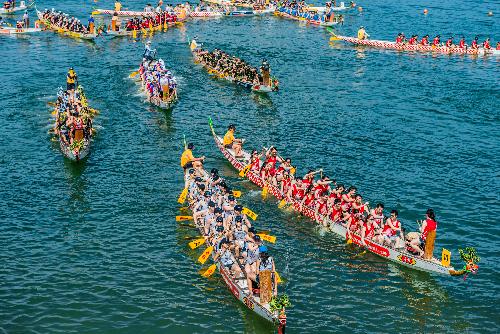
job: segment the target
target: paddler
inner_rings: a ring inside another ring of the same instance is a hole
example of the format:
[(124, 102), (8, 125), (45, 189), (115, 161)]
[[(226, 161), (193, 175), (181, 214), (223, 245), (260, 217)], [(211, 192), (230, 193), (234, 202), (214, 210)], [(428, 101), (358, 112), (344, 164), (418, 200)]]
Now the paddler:
[(429, 35), (425, 35), (420, 42), (420, 45), (424, 46), (428, 46), (429, 44), (429, 39), (428, 41)]
[(230, 125), (229, 125), (228, 129), (223, 139), (223, 143), (224, 147), (230, 149), (234, 150), (234, 154), (235, 158), (242, 158), (243, 156), (241, 155), (243, 140), (241, 139), (235, 139), (234, 134), (236, 129), (234, 125), (232, 124)]
[(2, 27), (5, 23), (5, 22), (1, 16), (0, 17), (0, 27)]
[(418, 35), (411, 35), (413, 36), (409, 39), (408, 44), (411, 45), (416, 45), (417, 43), (417, 41)]
[(449, 37), (447, 41), (446, 42), (446, 47), (451, 48), (453, 45), (453, 37)]
[(413, 239), (408, 245), (415, 250), (419, 255), (419, 256), (423, 256), (424, 254), (425, 243), (429, 232), (437, 230), (437, 223), (435, 219), (435, 214), (432, 208), (426, 211), (426, 220), (422, 222), (422, 224), (420, 227), (420, 238)]
[(440, 43), (440, 35), (437, 35), (433, 40), (432, 45), (436, 47), (439, 47)]
[(478, 49), (478, 37), (477, 35), (471, 43), (471, 48), (474, 49)]
[(490, 42), (490, 38), (486, 38), (486, 39), (483, 43), (483, 48), (486, 50), (490, 50), (491, 48)]
[(122, 5), (120, 1), (118, 0), (116, 0), (114, 4), (114, 11), (116, 12), (121, 11)]
[(398, 33), (397, 37), (396, 38), (396, 44), (402, 44), (404, 39), (404, 37), (403, 33)]
[(361, 26), (359, 30), (358, 31), (357, 36), (359, 40), (364, 40), (368, 38), (370, 36), (366, 33), (366, 29), (365, 31), (364, 26)]
[(181, 165), (184, 170), (185, 171), (191, 168), (199, 169), (203, 167), (203, 162), (206, 158), (203, 156), (199, 158), (195, 158), (192, 152), (194, 148), (194, 144), (193, 143), (189, 143), (184, 151), (181, 156)]
[(464, 36), (461, 36), (461, 38), (459, 42), (459, 48), (463, 48), (462, 49), (467, 47), (467, 45), (466, 45)]
[(67, 90), (69, 93), (71, 99), (72, 97), (73, 101), (75, 97), (75, 90), (77, 78), (76, 72), (74, 71), (73, 67), (70, 67), (68, 72), (67, 75)]
[[(497, 42), (496, 49), (496, 50), (500, 50), (500, 42)], [(1, 22), (1, 17), (0, 20)]]

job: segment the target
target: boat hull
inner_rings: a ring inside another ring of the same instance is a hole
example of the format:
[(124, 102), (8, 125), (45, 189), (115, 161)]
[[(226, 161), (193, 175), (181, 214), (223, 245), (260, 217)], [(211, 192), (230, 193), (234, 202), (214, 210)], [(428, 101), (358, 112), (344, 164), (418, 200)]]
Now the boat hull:
[[(391, 261), (413, 269), (423, 271), (450, 276), (455, 271), (453, 267), (446, 267), (433, 261), (423, 259), (413, 255), (403, 250), (402, 251), (387, 247), (366, 239), (366, 249), (372, 253)], [(220, 137), (216, 134), (212, 124), (211, 130), (217, 146), (226, 159), (231, 163), (231, 165), (239, 171), (242, 171), (245, 167), (245, 162), (235, 159), (233, 154), (225, 148)], [(284, 199), (279, 189), (273, 186), (264, 183), (258, 174), (250, 170), (246, 175), (248, 179), (261, 188), (266, 186), (269, 192), (279, 200)], [(287, 202), (297, 211), (308, 217), (317, 223), (322, 224), (318, 217), (316, 217), (315, 210), (306, 206), (302, 206), (299, 202), (287, 199)], [(346, 228), (338, 222), (329, 226), (330, 230), (345, 240), (347, 232)], [(360, 236), (355, 233), (351, 234), (353, 243), (362, 246)], [(249, 153), (245, 152), (244, 155), (249, 157)]]
[(297, 16), (284, 12), (277, 10), (275, 12), (274, 10), (274, 15), (294, 20), (305, 22), (309, 24), (320, 26), (328, 27), (336, 25), (338, 23), (337, 21), (327, 22), (319, 20), (314, 20), (302, 17)]
[(377, 40), (361, 40), (355, 37), (339, 36), (334, 35), (335, 37), (348, 43), (360, 46), (367, 46), (377, 48), (405, 51), (430, 52), (446, 54), (491, 55), (500, 56), (500, 50), (491, 49), (487, 50), (483, 48), (474, 49), (468, 48), (451, 47), (441, 46), (438, 47), (432, 46), (414, 45), (397, 43), (389, 41)]
[(88, 40), (93, 40), (98, 36), (95, 34), (87, 34), (79, 33), (60, 28), (56, 26), (54, 26), (47, 20), (43, 18), (43, 14), (39, 11), (37, 9), (37, 15), (39, 19), (45, 26), (48, 29), (58, 33), (64, 36), (66, 36), (79, 39)]
[(40, 32), (43, 30), (39, 28), (33, 28), (19, 29), (11, 27), (2, 27), (4, 28), (0, 28), (0, 34), (28, 34), (33, 33)]
[(0, 15), (9, 15), (14, 14), (18, 12), (24, 11), (29, 7), (24, 5), (25, 6), (21, 6), (15, 7), (11, 9), (5, 9), (4, 7), (0, 8)]
[(71, 150), (70, 146), (68, 145), (60, 139), (59, 138), (60, 147), (61, 151), (65, 157), (72, 161), (78, 162), (79, 161), (84, 160), (88, 156), (90, 152), (91, 142), (90, 140), (85, 140), (84, 138), (84, 143), (83, 148), (78, 151), (74, 150)]

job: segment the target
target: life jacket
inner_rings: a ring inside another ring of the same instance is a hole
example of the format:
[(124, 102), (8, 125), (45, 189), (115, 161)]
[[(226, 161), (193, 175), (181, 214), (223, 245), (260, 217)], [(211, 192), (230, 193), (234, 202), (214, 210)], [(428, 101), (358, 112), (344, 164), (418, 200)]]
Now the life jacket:
[(446, 47), (451, 47), (452, 45), (452, 40), (450, 39), (448, 39), (446, 43)]
[(403, 38), (401, 37), (403, 36), (397, 36), (396, 41), (397, 44), (402, 43)]
[(424, 240), (425, 240), (429, 232), (437, 229), (437, 222), (431, 219), (426, 219), (426, 226), (423, 232), (422, 231), (421, 239)]
[(483, 44), (483, 48), (488, 49), (492, 48), (491, 47), (490, 43), (488, 42), (490, 41), (484, 41)]
[(465, 46), (465, 40), (463, 39), (462, 38), (459, 42), (459, 46), (460, 48), (464, 48)]
[[(383, 232), (385, 235), (392, 236), (396, 235), (396, 231), (394, 231), (388, 224), (384, 226)], [(400, 227), (400, 223), (399, 220), (395, 220), (397, 221), (393, 221), (392, 223), (394, 227), (398, 228)]]
[(422, 46), (427, 46), (429, 43), (427, 38), (425, 37), (423, 38), (422, 39), (420, 43)]
[(374, 235), (375, 229), (373, 224), (371, 224), (371, 228), (368, 228), (368, 223), (364, 223), (365, 233), (365, 238), (369, 238), (369, 239), (373, 237)]
[(476, 40), (473, 40), (471, 44), (471, 48), (475, 49), (478, 48), (478, 45)]
[(438, 46), (440, 42), (440, 39), (437, 37), (435, 37), (433, 41), (433, 45), (436, 46)]

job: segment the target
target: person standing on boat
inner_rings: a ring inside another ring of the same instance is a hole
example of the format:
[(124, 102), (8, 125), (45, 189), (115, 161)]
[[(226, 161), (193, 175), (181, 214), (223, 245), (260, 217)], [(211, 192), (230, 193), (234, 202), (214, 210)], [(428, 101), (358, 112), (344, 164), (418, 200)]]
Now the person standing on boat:
[(94, 33), (95, 24), (95, 20), (92, 14), (91, 14), (88, 20), (88, 30), (90, 33)]
[(194, 148), (194, 144), (193, 143), (189, 143), (186, 148), (181, 157), (181, 165), (185, 172), (188, 169), (192, 168), (199, 169), (203, 167), (203, 164), (202, 164), (205, 159), (205, 157), (203, 156), (199, 158), (195, 158), (192, 152)]
[(364, 26), (361, 26), (359, 30), (358, 31), (357, 36), (359, 40), (364, 40), (369, 38), (369, 36), (364, 28)]
[(24, 29), (29, 28), (30, 23), (28, 11), (26, 10), (24, 14), (23, 15), (23, 27), (26, 28)]
[(145, 47), (145, 49), (143, 55), (144, 61), (150, 61), (154, 60), (154, 58), (156, 51), (155, 49), (151, 49), (151, 41), (147, 41)]
[(70, 67), (67, 76), (67, 90), (69, 93), (69, 98), (74, 101), (75, 97), (75, 92), (77, 77), (76, 73), (73, 69), (73, 67)]
[[(262, 245), (259, 249), (259, 254), (260, 256), (257, 262), (257, 274), (259, 278), (261, 303), (265, 303), (269, 302), (271, 298), (268, 294), (269, 291), (264, 291), (270, 288), (272, 296), (277, 296), (277, 279), (275, 273), (275, 265), (273, 257), (269, 255), (267, 246)], [(271, 287), (266, 286), (270, 279)]]
[(233, 150), (235, 158), (240, 158), (243, 156), (241, 155), (243, 140), (241, 139), (236, 139), (234, 135), (234, 134), (236, 130), (235, 126), (233, 124), (229, 125), (228, 130), (225, 135), (223, 139), (223, 144), (225, 148)]
[(426, 211), (426, 220), (422, 222), (422, 224), (420, 227), (420, 237), (412, 240), (409, 245), (413, 250), (419, 254), (419, 256), (424, 256), (424, 250), (427, 237), (430, 231), (437, 231), (437, 222), (435, 219), (435, 214), (432, 208)]

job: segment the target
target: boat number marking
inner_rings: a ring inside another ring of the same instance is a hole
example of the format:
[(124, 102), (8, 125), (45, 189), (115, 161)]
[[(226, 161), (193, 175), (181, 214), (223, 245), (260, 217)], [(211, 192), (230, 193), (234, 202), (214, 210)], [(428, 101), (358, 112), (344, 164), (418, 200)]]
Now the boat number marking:
[(416, 260), (412, 258), (408, 257), (404, 255), (398, 255), (397, 259), (404, 263), (412, 265), (414, 265), (416, 264)]
[(253, 310), (254, 308), (254, 304), (251, 300), (246, 297), (243, 298), (243, 302), (249, 309)]

